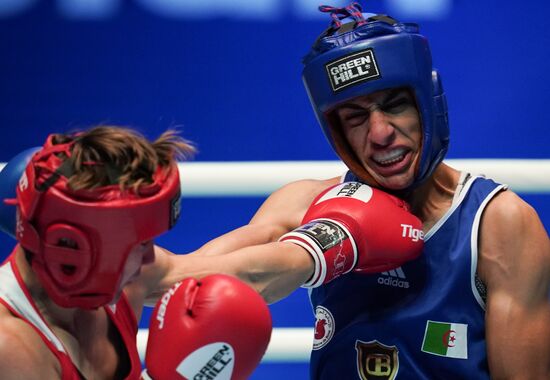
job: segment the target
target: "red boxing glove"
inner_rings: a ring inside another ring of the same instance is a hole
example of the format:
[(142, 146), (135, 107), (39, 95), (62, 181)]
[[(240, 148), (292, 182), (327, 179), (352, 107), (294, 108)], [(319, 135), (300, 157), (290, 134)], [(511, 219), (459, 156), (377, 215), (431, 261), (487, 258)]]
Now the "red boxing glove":
[(295, 243), (306, 249), (314, 259), (315, 269), (313, 276), (302, 286), (307, 287), (316, 287), (328, 282), (341, 275), (352, 271), (366, 273), (376, 273), (396, 268), (408, 261), (417, 258), (423, 250), (423, 238), (422, 223), (417, 217), (410, 213), (408, 204), (396, 197), (362, 183), (354, 182), (346, 182), (330, 188), (319, 195), (313, 202), (303, 219), (302, 226), (282, 236), (279, 240)]
[(235, 379), (247, 379), (258, 365), (266, 350), (271, 336), (272, 324), (270, 312), (265, 302), (257, 292), (245, 283), (234, 277), (219, 274), (208, 276), (200, 280), (189, 278), (174, 285), (157, 303), (151, 318), (145, 361), (147, 369), (143, 371), (142, 378), (155, 380), (208, 379), (224, 380)]

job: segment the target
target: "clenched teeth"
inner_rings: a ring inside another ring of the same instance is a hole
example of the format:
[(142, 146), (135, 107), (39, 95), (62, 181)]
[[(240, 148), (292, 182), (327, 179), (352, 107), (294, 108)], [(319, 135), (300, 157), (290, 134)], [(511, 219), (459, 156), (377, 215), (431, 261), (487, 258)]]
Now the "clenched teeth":
[(399, 162), (404, 159), (406, 153), (406, 149), (402, 148), (376, 154), (372, 157), (375, 162), (380, 165), (385, 165), (385, 166), (393, 164)]

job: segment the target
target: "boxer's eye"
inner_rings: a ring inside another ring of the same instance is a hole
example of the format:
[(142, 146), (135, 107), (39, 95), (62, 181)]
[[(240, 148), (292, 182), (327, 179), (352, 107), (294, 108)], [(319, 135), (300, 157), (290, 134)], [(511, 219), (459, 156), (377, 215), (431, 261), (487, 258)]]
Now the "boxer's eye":
[(349, 127), (354, 127), (362, 125), (369, 117), (369, 113), (367, 110), (358, 108), (345, 108), (339, 111), (340, 121)]
[(401, 113), (405, 111), (410, 107), (413, 106), (412, 100), (407, 97), (403, 96), (404, 97), (399, 97), (388, 102), (380, 106), (380, 108), (383, 112), (394, 115)]
[(369, 113), (367, 112), (358, 112), (348, 116), (346, 119), (346, 123), (351, 127), (358, 126), (364, 123), (368, 118)]

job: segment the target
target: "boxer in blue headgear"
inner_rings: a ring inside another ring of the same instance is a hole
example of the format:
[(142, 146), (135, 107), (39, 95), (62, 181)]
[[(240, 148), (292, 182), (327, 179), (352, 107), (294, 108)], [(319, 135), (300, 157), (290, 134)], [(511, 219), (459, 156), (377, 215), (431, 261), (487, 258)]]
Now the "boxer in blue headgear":
[(423, 135), (420, 159), (416, 167), (416, 178), (409, 188), (414, 188), (427, 179), (444, 157), (449, 143), (449, 133), (446, 100), (438, 72), (432, 68), (432, 61), (427, 39), (419, 33), (419, 29), (416, 24), (400, 22), (386, 15), (363, 14), (359, 5), (355, 3), (345, 8), (320, 7), (322, 11), (332, 12), (333, 20), (330, 27), (322, 33), (304, 59), (303, 81), (318, 119), (327, 138), (336, 152), (359, 179), (377, 186), (377, 183), (358, 160), (342, 133), (338, 118), (333, 114), (336, 107), (352, 99), (379, 91), (394, 88), (406, 88), (412, 90), (421, 118)]
[(321, 180), (303, 180), (290, 183), (270, 195), (248, 224), (203, 246), (197, 253), (203, 256), (216, 255), (209, 268), (229, 268), (246, 277), (272, 302), (301, 286), (307, 287), (316, 319), (311, 361), (311, 379), (427, 379), (550, 378), (550, 239), (535, 211), (504, 185), (452, 168), (443, 161), (449, 142), (446, 101), (438, 74), (433, 68), (428, 44), (415, 24), (401, 23), (386, 15), (363, 14), (358, 3), (343, 8), (319, 7), (322, 12), (330, 12), (332, 24), (315, 42), (304, 60), (303, 79), (316, 115), (331, 145), (350, 170), (345, 175)]

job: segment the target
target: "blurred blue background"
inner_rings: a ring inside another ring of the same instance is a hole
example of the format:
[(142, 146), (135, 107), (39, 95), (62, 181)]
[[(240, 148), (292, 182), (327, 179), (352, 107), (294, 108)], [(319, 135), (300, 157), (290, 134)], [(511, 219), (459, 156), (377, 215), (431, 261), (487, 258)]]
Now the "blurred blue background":
[[(149, 137), (155, 137), (168, 128), (178, 126), (200, 149), (195, 161), (318, 160), (336, 159), (318, 127), (301, 82), (301, 59), (315, 38), (328, 25), (329, 17), (316, 12), (319, 4), (344, 5), (343, 1), (279, 0), (0, 0), (0, 125), (3, 136), (0, 140), (0, 161), (6, 161), (25, 148), (40, 145), (50, 132), (60, 132), (103, 122), (134, 126)], [(550, 158), (549, 95), (550, 29), (544, 19), (550, 12), (550, 3), (539, 0), (512, 1), (398, 0), (363, 0), (364, 11), (389, 14), (404, 21), (417, 21), (431, 42), (434, 64), (441, 72), (449, 103), (452, 138), (448, 158)], [(189, 198), (182, 200), (183, 216), (178, 226), (158, 241), (167, 248), (182, 253), (194, 250), (206, 241), (247, 222), (264, 199), (253, 197), (233, 198)], [(314, 322), (304, 290), (299, 290), (286, 300), (271, 306), (275, 327), (309, 327)], [(307, 379), (307, 364), (298, 364), (261, 364), (253, 379)], [(550, 224), (549, 195), (519, 194), (537, 209), (548, 231)], [(7, 254), (13, 242), (3, 235), (0, 239)]]

